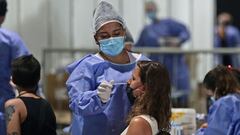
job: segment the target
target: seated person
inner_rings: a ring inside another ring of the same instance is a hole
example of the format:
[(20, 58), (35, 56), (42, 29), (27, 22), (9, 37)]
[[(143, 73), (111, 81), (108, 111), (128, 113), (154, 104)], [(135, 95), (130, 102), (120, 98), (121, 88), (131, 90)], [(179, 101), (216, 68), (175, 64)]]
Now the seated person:
[[(158, 62), (148, 61), (139, 61), (132, 75), (132, 79), (129, 80), (128, 96), (131, 97), (136, 97), (133, 107), (129, 115), (128, 122), (129, 126), (124, 130), (121, 135), (154, 135), (158, 134), (163, 135), (168, 134), (170, 128), (171, 106), (171, 84), (168, 72), (166, 68)], [(130, 90), (132, 93), (129, 92)]]
[(213, 69), (207, 73), (203, 81), (203, 85), (207, 90), (208, 94), (211, 95), (211, 100), (212, 98), (213, 103), (210, 107), (208, 115), (207, 123), (203, 124), (201, 128), (198, 130), (197, 135), (239, 135), (240, 133), (240, 88), (237, 79), (233, 73), (230, 68), (223, 66), (218, 66)]
[(16, 98), (8, 100), (5, 104), (5, 109), (7, 125), (7, 134), (16, 135), (56, 135), (56, 119), (53, 111), (49, 103), (44, 99), (36, 95), (39, 79), (40, 81), (40, 73), (41, 67), (39, 62), (31, 54), (26, 56), (22, 56), (18, 58), (14, 59), (11, 65), (12, 70), (12, 74), (11, 83), (18, 90), (19, 94)]

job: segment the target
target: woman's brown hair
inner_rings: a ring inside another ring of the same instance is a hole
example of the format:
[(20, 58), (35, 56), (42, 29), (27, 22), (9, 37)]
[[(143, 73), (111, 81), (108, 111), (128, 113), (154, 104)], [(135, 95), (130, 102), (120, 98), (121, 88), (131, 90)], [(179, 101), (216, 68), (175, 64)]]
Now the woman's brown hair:
[(231, 70), (233, 69), (226, 67), (222, 65), (218, 65), (218, 66), (208, 72), (205, 77), (203, 81), (204, 86), (209, 90), (216, 94), (217, 95), (215, 95), (217, 99), (230, 93), (234, 93), (238, 91), (239, 89), (239, 84), (236, 77), (235, 76)]
[(145, 93), (136, 100), (129, 115), (128, 122), (135, 116), (144, 114), (149, 115), (157, 120), (159, 130), (162, 130), (169, 131), (170, 129), (171, 105), (171, 87), (169, 75), (167, 69), (162, 65), (158, 62), (148, 61), (138, 61), (137, 66), (140, 70), (140, 77), (142, 82), (145, 87)]

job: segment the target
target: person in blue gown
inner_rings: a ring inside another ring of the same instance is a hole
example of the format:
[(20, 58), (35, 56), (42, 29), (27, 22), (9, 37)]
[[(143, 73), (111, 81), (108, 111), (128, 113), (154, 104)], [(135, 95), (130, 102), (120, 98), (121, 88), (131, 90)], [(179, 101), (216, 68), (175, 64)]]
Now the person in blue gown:
[(22, 40), (17, 33), (10, 31), (2, 27), (1, 26), (5, 19), (5, 16), (7, 12), (7, 3), (5, 0), (1, 0), (0, 3), (0, 112), (3, 112), (4, 106), (4, 102), (9, 99), (15, 97), (15, 93), (9, 82), (10, 82), (11, 67), (11, 63), (13, 60), (14, 59), (23, 55), (27, 55), (30, 54), (25, 44)]
[(2, 23), (4, 22), (6, 13), (7, 13), (7, 1), (5, 0), (1, 0), (0, 3), (0, 133), (3, 135), (7, 134), (6, 133), (6, 123), (4, 117), (5, 115), (4, 104), (7, 100), (15, 97), (15, 93), (12, 87), (9, 82), (10, 82), (11, 70), (11, 63), (14, 59), (23, 55), (25, 55), (29, 54), (29, 52), (25, 44), (21, 39), (18, 34), (2, 27)]
[[(203, 83), (208, 92), (207, 92), (211, 97), (213, 103), (210, 107), (207, 117), (207, 123), (206, 123), (197, 131), (197, 135), (239, 135), (240, 133), (240, 87), (237, 79), (231, 70), (232, 69), (225, 66), (217, 66), (206, 74)], [(239, 77), (240, 73), (238, 70), (238, 75)]]
[[(223, 12), (218, 15), (218, 23), (214, 31), (214, 47), (217, 48), (228, 48), (233, 47), (231, 48), (236, 48), (240, 47), (240, 33), (237, 27), (236, 27), (231, 24), (232, 22), (232, 17), (229, 13)], [(240, 62), (239, 55), (237, 54), (216, 54), (214, 57), (214, 63), (215, 65), (222, 64), (226, 66), (228, 65), (232, 65), (233, 67), (238, 68), (240, 67)]]
[[(170, 19), (158, 19), (157, 16), (157, 7), (155, 3), (151, 1), (146, 3), (145, 8), (147, 17), (151, 20), (151, 24), (145, 26), (141, 33), (137, 42), (134, 47), (170, 47), (174, 48), (179, 47), (185, 42), (190, 39), (190, 34), (188, 30), (185, 25), (175, 20), (168, 18)], [(189, 74), (188, 67), (185, 61), (184, 55), (182, 54), (150, 54), (149, 58), (154, 61), (158, 61), (165, 65), (167, 68), (169, 72), (171, 79), (172, 84), (172, 88), (175, 88), (176, 91), (182, 95), (177, 102), (178, 102), (178, 106), (176, 107), (186, 107), (187, 105), (187, 96), (189, 93), (190, 88), (189, 79)]]
[(118, 135), (125, 129), (126, 125), (125, 121), (130, 109), (130, 103), (126, 92), (127, 80), (131, 78), (132, 72), (136, 65), (136, 62), (140, 60), (149, 60), (148, 58), (141, 54), (129, 52), (124, 48), (125, 37), (126, 33), (126, 26), (122, 17), (116, 12), (111, 4), (102, 0), (94, 11), (93, 22), (94, 36), (96, 43), (99, 47), (99, 51), (95, 54), (89, 54), (69, 65), (66, 69), (70, 75), (66, 83), (69, 97), (69, 106), (72, 112), (72, 122), (70, 128), (71, 135)]

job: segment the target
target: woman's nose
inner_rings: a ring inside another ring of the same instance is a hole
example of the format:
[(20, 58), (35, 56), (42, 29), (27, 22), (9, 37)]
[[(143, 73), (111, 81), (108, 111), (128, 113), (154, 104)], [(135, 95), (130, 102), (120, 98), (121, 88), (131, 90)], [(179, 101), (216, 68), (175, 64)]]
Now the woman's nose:
[(129, 85), (131, 83), (131, 79), (130, 78), (127, 82)]

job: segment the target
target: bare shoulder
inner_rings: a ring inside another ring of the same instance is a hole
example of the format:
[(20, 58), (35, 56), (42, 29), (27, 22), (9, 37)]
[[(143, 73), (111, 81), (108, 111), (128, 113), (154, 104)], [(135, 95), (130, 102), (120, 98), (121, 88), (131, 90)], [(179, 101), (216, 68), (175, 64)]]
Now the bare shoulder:
[(144, 126), (149, 125), (147, 121), (143, 118), (138, 116), (134, 117), (131, 121), (132, 124), (142, 125), (146, 125)]
[(22, 117), (24, 113), (22, 113), (26, 111), (26, 109), (25, 105), (22, 100), (18, 98), (13, 98), (15, 99), (11, 99), (5, 102), (5, 112), (8, 113), (14, 112), (21, 113)]
[(16, 135), (20, 134), (20, 131), (21, 117), (22, 116), (21, 111), (23, 109), (21, 109), (24, 104), (21, 100), (22, 99), (14, 98), (16, 99), (11, 99), (5, 102), (5, 107), (6, 121), (7, 129), (7, 133), (13, 135), (13, 134)]
[(138, 134), (139, 135), (151, 135), (152, 133), (150, 125), (144, 118), (136, 116), (137, 117), (132, 118), (132, 120), (130, 122), (127, 134), (130, 135)]
[(8, 100), (5, 102), (5, 108), (7, 108), (9, 106), (17, 106), (23, 104), (23, 103), (20, 99), (16, 98)]

